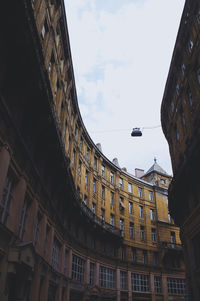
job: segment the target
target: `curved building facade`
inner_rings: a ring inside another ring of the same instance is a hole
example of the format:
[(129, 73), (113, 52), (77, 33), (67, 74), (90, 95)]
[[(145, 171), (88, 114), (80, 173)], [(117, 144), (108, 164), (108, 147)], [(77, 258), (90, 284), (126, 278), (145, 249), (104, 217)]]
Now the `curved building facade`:
[(172, 178), (155, 162), (147, 172), (137, 169), (135, 175), (128, 173), (125, 168), (121, 168), (116, 157), (112, 162), (105, 157), (100, 146), (94, 144), (84, 126), (78, 107), (66, 18), (63, 0), (21, 0), (1, 3), (0, 17), (1, 23), (0, 29), (2, 40), (0, 51), (0, 211), (0, 300), (62, 301), (91, 300), (183, 300), (186, 294), (183, 256), (178, 227), (174, 222), (168, 212), (168, 187)]
[(162, 103), (161, 117), (163, 130), (169, 145), (174, 176), (169, 189), (169, 205), (170, 211), (176, 223), (181, 229), (181, 237), (184, 247), (187, 278), (189, 286), (189, 297), (193, 300), (200, 300), (200, 254), (199, 250), (200, 242), (200, 231), (199, 227), (200, 221), (200, 214), (199, 197), (200, 193), (198, 179), (200, 163), (199, 157), (200, 153), (199, 144), (200, 137), (199, 132), (199, 124), (200, 120), (199, 116), (200, 66), (200, 59), (199, 54), (200, 48), (199, 44), (200, 22), (200, 6), (199, 1), (194, 1), (186, 0), (184, 9), (176, 42), (170, 68)]

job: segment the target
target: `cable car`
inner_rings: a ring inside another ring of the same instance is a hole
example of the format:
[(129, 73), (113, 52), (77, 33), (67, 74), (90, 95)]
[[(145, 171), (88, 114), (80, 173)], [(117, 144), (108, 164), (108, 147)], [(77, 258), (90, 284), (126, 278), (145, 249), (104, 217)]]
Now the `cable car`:
[(142, 130), (141, 132), (140, 128), (133, 128), (131, 135), (131, 136), (136, 137), (142, 136)]

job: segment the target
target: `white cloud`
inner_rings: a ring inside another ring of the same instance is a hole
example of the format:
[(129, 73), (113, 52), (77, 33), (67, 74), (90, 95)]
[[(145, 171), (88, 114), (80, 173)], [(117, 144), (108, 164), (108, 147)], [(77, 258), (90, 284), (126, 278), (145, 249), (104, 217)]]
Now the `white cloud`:
[(148, 169), (153, 162), (153, 157), (158, 156), (158, 163), (169, 172), (171, 171), (168, 147), (160, 129), (144, 131), (142, 139), (131, 138), (129, 131), (93, 133), (95, 129), (97, 131), (117, 129), (128, 129), (138, 125), (143, 126), (156, 125), (160, 123), (160, 107), (179, 22), (185, 0), (170, 0), (166, 1), (154, 0), (139, 1), (127, 0), (116, 0), (116, 7), (114, 7), (114, 0), (104, 1), (99, 4), (98, 0), (67, 0), (66, 5), (74, 69), (81, 112), (85, 124), (95, 143), (101, 141), (103, 150), (106, 156), (111, 159), (117, 156), (122, 166), (126, 166), (130, 171), (137, 167)]

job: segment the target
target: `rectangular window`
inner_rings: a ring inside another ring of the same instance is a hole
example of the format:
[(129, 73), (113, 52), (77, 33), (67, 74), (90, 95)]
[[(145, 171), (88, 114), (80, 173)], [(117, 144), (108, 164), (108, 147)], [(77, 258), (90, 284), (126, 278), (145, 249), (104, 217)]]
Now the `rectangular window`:
[(131, 221), (130, 224), (130, 238), (134, 238), (134, 225)]
[(100, 272), (99, 277), (100, 287), (108, 288), (113, 289), (115, 288), (115, 270), (102, 266), (100, 266)]
[(93, 191), (95, 194), (96, 190), (96, 180), (97, 179), (93, 178)]
[(85, 184), (88, 185), (88, 171), (86, 169), (85, 174)]
[(110, 192), (110, 203), (113, 207), (114, 205), (114, 193), (112, 192)]
[(53, 246), (52, 250), (51, 263), (52, 267), (56, 270), (58, 270), (59, 266), (59, 258), (60, 248), (60, 244), (56, 238), (54, 238)]
[(145, 233), (144, 226), (141, 225), (140, 228), (140, 234), (141, 240), (145, 240)]
[(96, 213), (96, 203), (93, 202), (92, 205), (92, 211), (95, 215)]
[(152, 201), (153, 201), (153, 192), (151, 191), (149, 191), (149, 200)]
[(40, 222), (42, 218), (42, 217), (40, 213), (38, 213), (36, 217), (35, 229), (33, 243), (35, 247), (37, 243), (39, 230)]
[(49, 62), (48, 70), (50, 74), (51, 73), (52, 73), (53, 68), (55, 61), (53, 53), (52, 52), (51, 58)]
[(168, 220), (170, 224), (171, 222), (171, 217), (169, 213), (168, 214)]
[(142, 218), (143, 216), (143, 206), (139, 206), (139, 217)]
[(84, 195), (84, 200), (83, 200), (85, 205), (87, 205), (87, 195)]
[(64, 256), (64, 275), (66, 275), (67, 271), (67, 261), (68, 253), (66, 249)]
[(46, 18), (42, 27), (41, 36), (42, 40), (44, 40), (46, 35), (48, 31), (48, 25), (46, 20)]
[(149, 275), (145, 275), (139, 274), (131, 273), (131, 279), (132, 289), (133, 291), (144, 292), (148, 292), (150, 290), (149, 281)]
[(110, 223), (113, 227), (115, 225), (114, 216), (112, 213), (110, 216)]
[(110, 175), (110, 181), (113, 185), (114, 181), (114, 174), (111, 170)]
[(81, 136), (80, 141), (80, 149), (82, 152), (83, 148), (83, 138)]
[(94, 157), (94, 169), (97, 170), (97, 157)]
[(158, 252), (154, 252), (153, 255), (153, 261), (154, 265), (158, 265), (159, 263), (159, 257)]
[(132, 258), (133, 262), (137, 262), (137, 250), (134, 248), (132, 248)]
[(150, 218), (152, 222), (154, 219), (154, 210), (152, 209), (150, 209)]
[(89, 147), (88, 149), (87, 147), (86, 156), (87, 161), (89, 161), (89, 157), (90, 153)]
[(102, 165), (102, 176), (105, 177), (105, 167), (106, 166)]
[(128, 192), (131, 193), (132, 193), (132, 184), (130, 183), (128, 183)]
[(123, 188), (123, 180), (120, 176), (119, 181), (119, 187), (122, 188)]
[(104, 221), (105, 219), (105, 210), (103, 209), (101, 209), (101, 220)]
[(24, 240), (24, 236), (26, 228), (27, 215), (29, 206), (30, 204), (30, 199), (27, 197), (25, 197), (25, 198), (22, 210), (20, 222), (19, 229), (19, 237), (22, 241)]
[(145, 264), (147, 264), (148, 260), (147, 255), (147, 251), (145, 250), (143, 250), (142, 255), (142, 262)]
[(105, 186), (102, 185), (102, 195), (101, 195), (103, 200), (105, 200)]
[(168, 293), (171, 294), (185, 294), (186, 292), (186, 288), (185, 279), (169, 278), (167, 278), (168, 289)]
[(127, 272), (123, 271), (120, 271), (120, 289), (123, 290), (127, 290)]
[(162, 293), (162, 292), (161, 277), (157, 276), (154, 276), (154, 284), (155, 292), (158, 293)]
[(133, 212), (133, 203), (131, 202), (129, 202), (129, 213), (132, 214)]
[(77, 281), (82, 282), (84, 281), (84, 271), (85, 261), (81, 258), (75, 255), (73, 255), (72, 260), (72, 279)]
[(75, 160), (75, 150), (73, 150), (72, 157), (72, 163), (74, 166)]
[(0, 215), (0, 221), (5, 225), (7, 225), (10, 212), (10, 207), (13, 195), (13, 191), (15, 183), (14, 177), (10, 175), (10, 173), (9, 172), (7, 179), (6, 178), (6, 183), (3, 190), (2, 202), (0, 205), (0, 210), (1, 208)]
[(156, 242), (156, 229), (154, 228), (152, 228), (152, 241), (155, 242)]
[(123, 246), (121, 249), (121, 259), (123, 262), (126, 258), (126, 254), (125, 249)]
[(171, 232), (171, 239), (172, 247), (175, 247), (176, 241), (175, 232)]
[(93, 285), (94, 283), (94, 272), (95, 264), (91, 262), (90, 263), (90, 285)]
[(143, 194), (142, 192), (142, 188), (138, 187), (138, 194), (139, 198), (142, 198)]
[(122, 232), (122, 236), (124, 233), (124, 220), (120, 218), (120, 229)]
[(83, 162), (79, 161), (78, 170), (78, 175), (81, 176), (81, 169), (82, 163)]

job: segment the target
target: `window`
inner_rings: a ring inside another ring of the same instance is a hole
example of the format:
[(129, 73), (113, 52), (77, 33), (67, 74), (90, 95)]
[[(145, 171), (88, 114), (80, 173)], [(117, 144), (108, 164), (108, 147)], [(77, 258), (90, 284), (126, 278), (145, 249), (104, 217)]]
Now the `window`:
[(171, 232), (171, 240), (172, 246), (173, 248), (176, 243), (176, 241), (175, 232)]
[(167, 278), (168, 289), (168, 293), (171, 294), (185, 294), (186, 292), (186, 288), (185, 279), (169, 278)]
[(130, 222), (130, 238), (133, 238), (134, 236), (134, 223)]
[(140, 228), (140, 236), (141, 240), (145, 240), (145, 233), (144, 226), (141, 225)]
[(135, 291), (144, 292), (148, 292), (149, 290), (149, 277), (148, 275), (144, 275), (140, 274), (131, 273), (131, 278), (132, 290)]
[(42, 40), (44, 40), (46, 35), (48, 31), (48, 25), (46, 19), (45, 20), (42, 28), (41, 35)]
[(181, 69), (183, 76), (185, 72), (185, 65), (184, 62), (181, 66)]
[(126, 290), (127, 288), (127, 272), (123, 271), (120, 271), (120, 289), (122, 290)]
[(105, 210), (103, 209), (101, 209), (101, 220), (104, 221), (105, 219)]
[(139, 198), (142, 198), (143, 193), (142, 192), (142, 188), (138, 187), (138, 194)]
[(81, 258), (77, 256), (73, 255), (72, 260), (72, 279), (77, 281), (82, 282), (84, 281), (84, 269), (85, 261)]
[(132, 258), (133, 262), (136, 262), (137, 260), (137, 252), (135, 248), (132, 248)]
[(26, 196), (25, 198), (22, 210), (20, 222), (19, 229), (19, 237), (22, 241), (24, 240), (24, 236), (26, 228), (27, 215), (29, 204), (30, 206), (30, 201)]
[(71, 117), (71, 121), (70, 119), (71, 128), (73, 126), (74, 116), (72, 112)]
[(84, 200), (83, 200), (85, 205), (87, 205), (87, 195), (84, 195)]
[(47, 245), (48, 237), (50, 230), (50, 225), (48, 224), (46, 224), (45, 234), (44, 241), (44, 255), (46, 253), (46, 249)]
[(149, 200), (152, 201), (153, 201), (153, 192), (151, 191), (149, 191)]
[(169, 213), (168, 214), (168, 220), (170, 224), (171, 222), (171, 217)]
[(114, 287), (115, 289), (115, 270), (111, 269), (106, 267), (100, 266), (100, 273), (99, 277), (100, 287), (109, 288), (113, 289)]
[(89, 162), (89, 158), (90, 152), (89, 148), (87, 148), (86, 154), (86, 158)]
[(114, 194), (111, 190), (110, 195), (110, 203), (113, 207), (114, 205)]
[(78, 175), (81, 176), (81, 169), (82, 163), (83, 162), (79, 161), (78, 170)]
[(124, 220), (120, 218), (120, 230), (122, 231), (122, 235), (123, 235), (124, 229)]
[(142, 218), (143, 216), (143, 206), (139, 206), (139, 217)]
[(156, 242), (156, 229), (154, 228), (152, 228), (152, 241), (155, 242)]
[(97, 169), (97, 157), (94, 157), (94, 169)]
[(110, 175), (110, 181), (113, 185), (114, 181), (114, 174), (111, 170)]
[(180, 139), (179, 133), (177, 128), (176, 131), (176, 139), (178, 143)]
[(176, 87), (176, 92), (178, 96), (179, 94), (179, 84), (177, 84)]
[(72, 157), (72, 163), (74, 166), (75, 160), (75, 150), (73, 150)]
[(105, 177), (105, 167), (106, 166), (102, 165), (102, 176)]
[(110, 216), (110, 223), (113, 227), (115, 224), (114, 215), (112, 213)]
[(158, 265), (159, 263), (159, 259), (158, 252), (154, 252), (153, 255), (153, 261), (154, 265)]
[(143, 250), (142, 255), (142, 262), (145, 264), (147, 264), (148, 260), (147, 255), (147, 251), (145, 250)]
[(95, 215), (96, 213), (96, 203), (93, 202), (92, 205), (92, 211)]
[(133, 212), (133, 203), (131, 202), (129, 202), (129, 213), (132, 214)]
[(54, 238), (53, 246), (52, 251), (51, 263), (52, 267), (56, 270), (58, 270), (59, 264), (59, 258), (60, 248), (60, 244), (56, 238)]
[(191, 53), (193, 48), (193, 41), (190, 39), (188, 43), (189, 52)]
[(128, 192), (131, 193), (132, 193), (132, 184), (130, 183), (128, 183)]
[(42, 218), (41, 214), (39, 212), (36, 217), (35, 230), (34, 235), (33, 244), (36, 246), (38, 238), (38, 235), (40, 222)]
[(120, 201), (119, 208), (121, 212), (119, 213), (124, 214), (124, 203), (123, 205), (124, 201), (124, 198), (122, 197), (120, 197)]
[(56, 98), (59, 87), (59, 81), (57, 81), (56, 84), (54, 94), (55, 99)]
[(6, 183), (3, 190), (2, 202), (0, 205), (0, 220), (3, 224), (7, 225), (10, 212), (10, 207), (13, 194), (14, 184), (15, 186), (15, 181), (13, 177), (12, 177), (9, 172), (7, 179), (6, 178)]
[(85, 184), (88, 185), (88, 171), (86, 169), (85, 174)]
[(96, 190), (96, 180), (97, 179), (93, 178), (93, 191), (95, 194)]
[(188, 95), (189, 97), (189, 101), (190, 107), (193, 107), (193, 100), (192, 93), (190, 91)]
[(64, 270), (64, 275), (66, 275), (67, 271), (67, 260), (68, 254), (67, 250), (65, 250), (64, 259), (64, 268), (63, 272)]
[(123, 247), (121, 247), (121, 259), (123, 262), (126, 258), (126, 255), (125, 248)]
[(91, 262), (90, 263), (90, 285), (93, 285), (94, 283), (94, 270), (95, 264)]
[(154, 210), (152, 209), (150, 209), (150, 218), (152, 222), (154, 219)]
[(80, 148), (82, 152), (83, 149), (83, 138), (81, 136), (80, 141)]
[(103, 200), (105, 200), (105, 186), (102, 185), (102, 195), (101, 195)]
[(52, 52), (51, 58), (49, 62), (48, 70), (50, 74), (52, 72), (54, 63), (55, 61), (53, 53)]
[(181, 112), (181, 116), (182, 124), (184, 127), (186, 124), (186, 120), (185, 119), (184, 112)]
[(156, 293), (161, 293), (162, 292), (161, 277), (157, 276), (154, 276), (154, 288)]
[(122, 188), (123, 188), (123, 180), (120, 176), (119, 181), (119, 187)]

